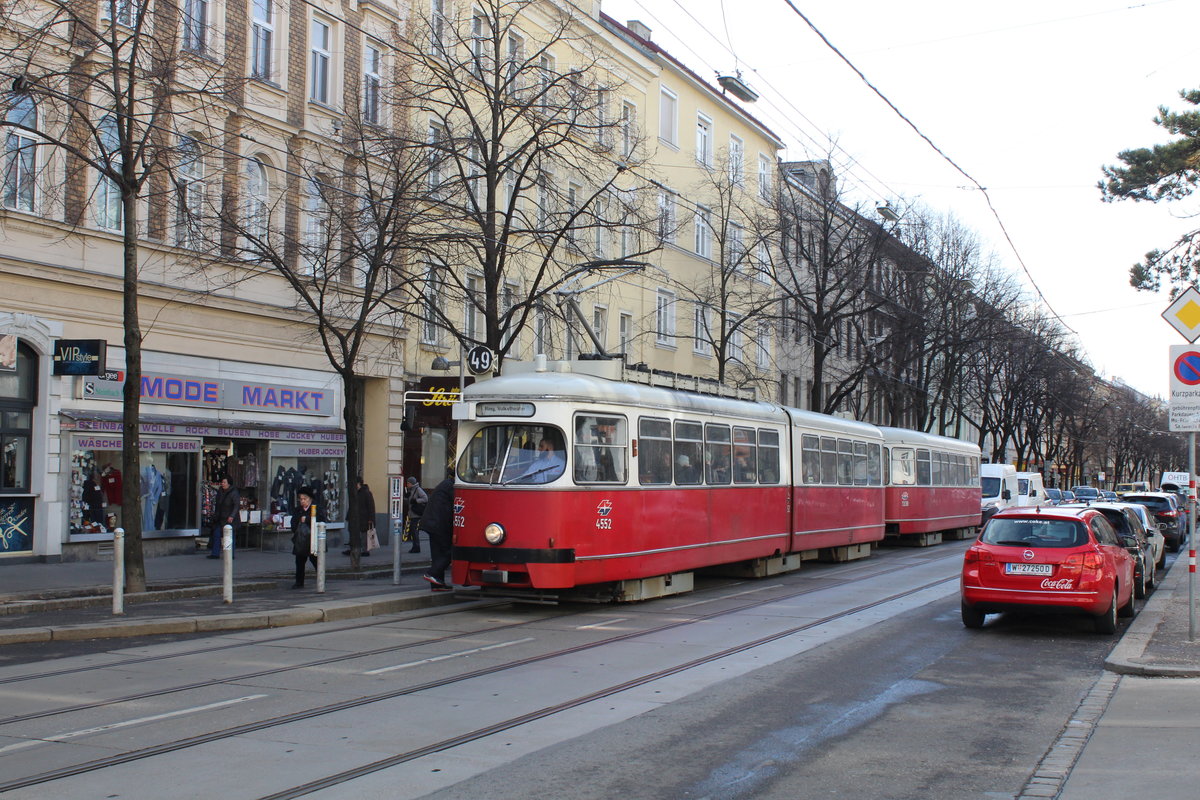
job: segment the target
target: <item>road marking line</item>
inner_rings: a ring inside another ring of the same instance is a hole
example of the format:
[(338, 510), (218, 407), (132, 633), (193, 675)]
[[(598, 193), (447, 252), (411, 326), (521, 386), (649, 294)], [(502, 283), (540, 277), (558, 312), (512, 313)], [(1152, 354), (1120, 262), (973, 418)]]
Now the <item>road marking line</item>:
[(616, 624), (622, 622), (626, 621), (630, 618), (618, 618), (610, 620), (587, 625), (577, 626), (576, 630), (583, 630), (596, 629)]
[(174, 711), (70, 732), (43, 737), (11, 745), (0, 747), (0, 754), (22, 749), (49, 742), (57, 742), (79, 737), (167, 719), (229, 706), (269, 696), (265, 694), (255, 694), (229, 700)]
[(457, 657), (469, 655), (529, 642), (534, 641), (533, 637), (520, 639), (442, 655), (407, 663), (380, 668), (364, 672), (365, 675), (375, 675), (384, 673), (437, 662)]
[(775, 585), (763, 586), (736, 593), (729, 594), (718, 597), (696, 601), (671, 607), (665, 610), (669, 611), (691, 607), (739, 596), (751, 594), (774, 588), (780, 588), (784, 584), (773, 584)]

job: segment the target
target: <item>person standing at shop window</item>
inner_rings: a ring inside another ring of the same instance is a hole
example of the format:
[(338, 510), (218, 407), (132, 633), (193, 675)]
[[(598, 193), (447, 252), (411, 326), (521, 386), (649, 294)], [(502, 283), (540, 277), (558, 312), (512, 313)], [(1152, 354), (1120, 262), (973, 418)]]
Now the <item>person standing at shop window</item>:
[(232, 525), (234, 534), (233, 539), (236, 540), (236, 534), (240, 521), (240, 493), (236, 488), (232, 487), (227, 476), (221, 476), (214, 506), (213, 526), (210, 538), (210, 559), (220, 558), (222, 545), (221, 543), (224, 525)]
[(304, 588), (306, 565), (306, 561), (311, 562), (315, 570), (318, 563), (317, 555), (311, 552), (312, 546), (312, 537), (316, 535), (315, 524), (325, 521), (323, 509), (314, 505), (315, 491), (307, 486), (297, 488), (297, 506), (291, 520), (293, 552), (296, 567), (295, 582), (291, 588), (295, 589)]

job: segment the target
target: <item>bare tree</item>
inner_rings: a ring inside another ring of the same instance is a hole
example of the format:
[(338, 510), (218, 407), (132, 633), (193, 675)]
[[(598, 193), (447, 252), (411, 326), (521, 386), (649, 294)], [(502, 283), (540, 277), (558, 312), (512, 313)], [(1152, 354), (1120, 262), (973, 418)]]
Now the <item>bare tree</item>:
[(461, 13), (416, 20), (408, 42), (400, 45), (408, 70), (406, 112), (418, 137), (408, 144), (428, 154), (420, 215), (408, 233), (414, 268), (424, 272), (418, 302), (425, 325), (424, 340), (435, 340), (447, 334), (463, 346), (481, 342), (493, 350), (500, 364), (536, 316), (554, 312), (554, 293), (574, 279), (599, 270), (637, 268), (658, 245), (652, 225), (654, 215), (631, 168), (639, 165), (643, 150), (636, 119), (610, 107), (619, 79), (612, 63), (593, 47), (586, 19), (569, 5), (528, 0), (484, 0), (471, 6), (460, 5)]
[(830, 414), (861, 389), (866, 374), (885, 358), (879, 346), (889, 333), (876, 327), (880, 319), (877, 313), (887, 302), (884, 292), (871, 290), (899, 277), (894, 271), (886, 278), (890, 237), (884, 228), (867, 218), (859, 209), (841, 204), (836, 182), (825, 161), (784, 164), (785, 176), (779, 193), (780, 237), (784, 265), (775, 274), (789, 326), (804, 333), (805, 343), (810, 344), (812, 384), (808, 407)]
[[(186, 131), (219, 129), (206, 115), (214, 103), (237, 102), (239, 87), (227, 77), (206, 21), (187, 17), (173, 0), (103, 0), (93, 3), (70, 0), (9, 0), (0, 7), (0, 83), (8, 89), (5, 106), (30, 108), (32, 114), (4, 116), (0, 128), (30, 136), (37, 151), (59, 154), (59, 159), (45, 158), (57, 172), (44, 181), (64, 186), (58, 207), (69, 226), (103, 228), (120, 234), (125, 364), (122, 471), (129, 476), (138, 475), (142, 326), (138, 311), (140, 236), (168, 239), (170, 219), (188, 220), (186, 203), (172, 216), (168, 199), (176, 196), (171, 172), (194, 158), (178, 136)], [(145, 590), (141, 523), (136, 513), (124, 517), (126, 586), (131, 591)], [(123, 507), (138, 508), (138, 481), (124, 481)], [(226, 42), (230, 54), (241, 53), (234, 36)], [(146, 228), (138, 226), (145, 208)], [(231, 74), (243, 74), (234, 64)]]

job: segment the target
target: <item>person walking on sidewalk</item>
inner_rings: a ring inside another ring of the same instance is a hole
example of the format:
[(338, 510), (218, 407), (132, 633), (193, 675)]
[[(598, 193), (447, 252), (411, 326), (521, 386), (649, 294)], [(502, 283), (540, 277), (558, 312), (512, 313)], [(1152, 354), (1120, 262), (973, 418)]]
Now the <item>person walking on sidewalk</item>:
[(432, 491), (419, 525), (420, 530), (425, 532), (429, 540), (431, 555), (430, 568), (422, 577), (430, 583), (432, 591), (450, 591), (451, 587), (444, 582), (445, 571), (451, 562), (452, 532), (454, 493), (454, 478), (452, 472)]
[(325, 521), (323, 510), (314, 505), (314, 490), (306, 486), (297, 490), (298, 507), (292, 517), (292, 550), (296, 565), (294, 589), (303, 588), (305, 580), (306, 560), (316, 568), (318, 563), (317, 555), (311, 552), (312, 538), (316, 534), (315, 527), (316, 523)]
[[(356, 480), (356, 488), (355, 501), (358, 507), (358, 544), (362, 557), (370, 556), (369, 532), (375, 529), (375, 502), (369, 486), (363, 482), (360, 475)], [(343, 555), (351, 555), (351, 547), (349, 546), (343, 551)]]
[[(240, 520), (240, 494), (237, 488), (232, 487), (227, 476), (222, 476), (219, 482), (219, 486), (214, 503), (213, 520), (213, 525), (210, 538), (210, 559), (218, 559), (221, 557), (223, 529), (226, 524), (232, 526), (234, 543)], [(236, 545), (231, 541), (231, 554)]]
[(430, 498), (415, 476), (411, 476), (406, 479), (406, 507), (408, 511), (405, 539), (412, 542), (409, 553), (420, 553), (419, 524)]

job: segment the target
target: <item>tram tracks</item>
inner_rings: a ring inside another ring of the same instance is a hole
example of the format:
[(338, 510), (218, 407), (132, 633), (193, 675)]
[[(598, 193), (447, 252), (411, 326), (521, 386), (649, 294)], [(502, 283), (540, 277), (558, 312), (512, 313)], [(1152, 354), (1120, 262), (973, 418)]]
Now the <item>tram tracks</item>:
[[(703, 614), (693, 614), (648, 627), (475, 670), (272, 717), (136, 749), (0, 783), (0, 793), (53, 781), (302, 721), (310, 720), (546, 661), (711, 620), (817, 592), (830, 590), (864, 579), (861, 575), (852, 578), (822, 579), (821, 584), (750, 599)], [(699, 658), (621, 682), (487, 726), (367, 764), (269, 797), (297, 797), (326, 786), (331, 786), (435, 752), (451, 748), (541, 718), (739, 653), (896, 600), (954, 580), (956, 576), (932, 581)], [(232, 684), (242, 680), (398, 651), (441, 641), (479, 635), (587, 613), (579, 611), (556, 615), (540, 615), (535, 619), (361, 652), (343, 654), (308, 662), (131, 695), (126, 697), (36, 712), (0, 720), (0, 725), (94, 708), (220, 684)], [(940, 558), (919, 559), (874, 572), (878, 576), (934, 563)], [(958, 553), (941, 558), (957, 559)]]

